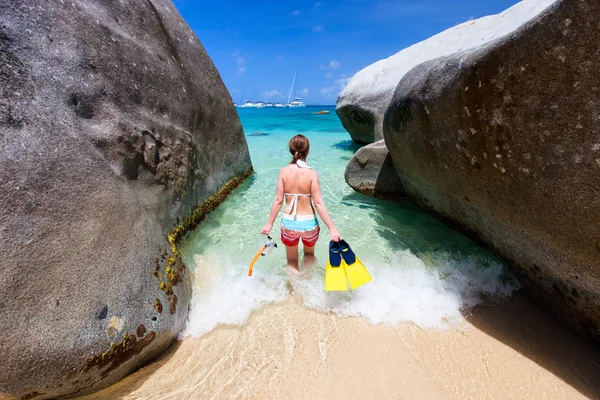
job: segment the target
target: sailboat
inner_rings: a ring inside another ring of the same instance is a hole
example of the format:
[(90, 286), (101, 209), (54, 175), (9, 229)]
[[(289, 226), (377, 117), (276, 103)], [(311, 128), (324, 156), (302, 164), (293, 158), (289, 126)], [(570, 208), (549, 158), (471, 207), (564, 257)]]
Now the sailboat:
[(240, 108), (238, 107), (242, 107), (242, 103), (245, 91), (245, 86), (244, 84), (243, 88), (239, 103), (234, 103), (234, 106)]
[(275, 102), (274, 107), (279, 108), (283, 108), (284, 106), (284, 104), (283, 104), (278, 101), (277, 100), (277, 94), (275, 97)]
[[(255, 88), (252, 94), (251, 99), (252, 100), (245, 100), (247, 101), (243, 104), (239, 105), (239, 108), (257, 108), (257, 103), (256, 103), (253, 101), (256, 88)], [(261, 106), (262, 108), (262, 105)]]
[[(305, 107), (305, 104), (300, 100), (303, 100), (299, 97), (295, 97), (295, 81), (297, 73), (295, 73), (294, 76), (291, 88), (288, 96), (288, 100), (287, 107), (292, 108), (296, 108)], [(290, 102), (290, 98), (293, 91), (294, 93), (294, 101)]]

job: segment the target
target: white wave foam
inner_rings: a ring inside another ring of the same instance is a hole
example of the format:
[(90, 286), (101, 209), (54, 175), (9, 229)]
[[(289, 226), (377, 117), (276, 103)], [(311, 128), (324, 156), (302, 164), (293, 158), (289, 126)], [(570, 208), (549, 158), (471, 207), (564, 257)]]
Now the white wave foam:
[(365, 317), (370, 324), (390, 323), (395, 324), (410, 321), (423, 328), (445, 329), (458, 326), (463, 320), (461, 310), (467, 310), (482, 302), (486, 296), (497, 299), (509, 296), (518, 288), (518, 283), (513, 279), (504, 277), (504, 268), (498, 263), (482, 266), (472, 259), (459, 261), (450, 259), (430, 261), (433, 265), (428, 265), (420, 258), (407, 251), (394, 252), (391, 264), (372, 265), (367, 260), (363, 260), (374, 280), (353, 292), (324, 292), (322, 278), (296, 283), (297, 290), (302, 293), (305, 306), (324, 312), (333, 312), (341, 317), (354, 316)]
[[(468, 310), (488, 298), (497, 299), (509, 296), (518, 288), (518, 284), (513, 278), (506, 278), (503, 266), (499, 263), (469, 258), (458, 260), (452, 257), (426, 256), (416, 257), (409, 250), (393, 252), (390, 264), (371, 264), (368, 259), (363, 259), (373, 278), (371, 282), (353, 292), (338, 292), (328, 293), (324, 292), (322, 268), (317, 268), (311, 279), (298, 279), (293, 283), (297, 291), (302, 296), (305, 306), (323, 312), (332, 312), (341, 317), (354, 316), (365, 318), (370, 324), (412, 322), (425, 329), (446, 329), (459, 326), (464, 320), (460, 310)], [(243, 324), (253, 311), (268, 303), (284, 301), (289, 294), (282, 268), (258, 268), (251, 279), (243, 272), (245, 266), (235, 265), (216, 255), (207, 256), (194, 255), (196, 266), (192, 303), (188, 324), (181, 336), (201, 336), (221, 324)]]
[(252, 311), (259, 308), (268, 303), (284, 301), (288, 293), (285, 278), (272, 274), (266, 274), (261, 270), (255, 270), (251, 279), (242, 271), (243, 267), (234, 265), (229, 262), (221, 256), (213, 255), (208, 256), (200, 255), (193, 256), (196, 267), (193, 276), (193, 292), (190, 312), (187, 326), (181, 336), (202, 336), (221, 324), (231, 324), (238, 325), (244, 323), (249, 317)]

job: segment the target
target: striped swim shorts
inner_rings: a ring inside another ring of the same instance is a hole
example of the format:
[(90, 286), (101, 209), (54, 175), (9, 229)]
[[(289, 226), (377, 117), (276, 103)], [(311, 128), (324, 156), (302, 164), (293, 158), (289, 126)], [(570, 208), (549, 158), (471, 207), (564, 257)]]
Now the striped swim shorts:
[(299, 216), (295, 219), (291, 216), (285, 214), (281, 221), (281, 242), (287, 246), (295, 246), (299, 244), (300, 239), (302, 239), (303, 245), (307, 247), (314, 247), (319, 237), (320, 229), (318, 222), (315, 216)]

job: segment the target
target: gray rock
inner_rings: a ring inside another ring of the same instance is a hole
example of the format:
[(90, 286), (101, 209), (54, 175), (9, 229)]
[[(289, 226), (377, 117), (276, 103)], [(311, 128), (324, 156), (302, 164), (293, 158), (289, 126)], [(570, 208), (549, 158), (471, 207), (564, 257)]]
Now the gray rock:
[(384, 126), (385, 140), (407, 193), (423, 206), (472, 232), (509, 260), (516, 275), (528, 289), (542, 299), (575, 328), (596, 340), (600, 339), (600, 163), (600, 51), (600, 3), (596, 0), (562, 1), (558, 2), (513, 34), (471, 52), (465, 52), (427, 62), (415, 68), (403, 78), (385, 115)]
[(185, 324), (191, 292), (190, 274), (174, 257), (167, 268), (172, 253), (166, 235), (191, 212), (193, 207), (217, 191), (235, 175), (250, 171), (251, 164), (243, 131), (230, 97), (206, 51), (170, 1), (126, 2), (111, 0), (25, 2), (0, 0), (0, 247), (2, 255), (0, 279), (0, 391), (37, 399), (87, 394), (116, 381), (164, 351)]
[(356, 152), (347, 166), (345, 172), (345, 181), (356, 191), (372, 196), (379, 197), (402, 196), (404, 192), (401, 182), (399, 178), (388, 150), (383, 140), (379, 141), (363, 147)]
[(336, 112), (345, 128), (356, 143), (367, 144), (383, 139), (382, 123), (384, 114), (401, 78), (414, 67), (426, 61), (482, 45), (510, 33), (552, 4), (556, 0), (524, 0), (499, 14), (468, 21), (448, 29), (430, 38), (402, 50), (394, 55), (368, 66), (354, 75), (337, 99)]

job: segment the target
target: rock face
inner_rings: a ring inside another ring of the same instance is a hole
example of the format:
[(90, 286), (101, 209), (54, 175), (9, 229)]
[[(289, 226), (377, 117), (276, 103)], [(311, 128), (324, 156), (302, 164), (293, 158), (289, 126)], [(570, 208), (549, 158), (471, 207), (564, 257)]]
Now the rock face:
[(565, 321), (596, 340), (600, 340), (600, 60), (600, 3), (595, 0), (564, 0), (556, 3), (515, 33), (472, 51), (430, 61), (413, 69), (400, 82), (385, 116), (384, 127), (385, 140), (407, 193), (425, 207), (473, 232), (512, 262), (512, 269), (523, 284), (554, 308)]
[(469, 21), (442, 32), (426, 40), (409, 47), (388, 58), (377, 62), (358, 72), (338, 97), (336, 111), (343, 125), (356, 143), (367, 144), (383, 139), (382, 125), (384, 113), (391, 100), (397, 85), (404, 75), (414, 67), (429, 60), (479, 46), (510, 33), (542, 11), (556, 0), (525, 0), (499, 14)]
[(167, 234), (190, 213), (192, 209), (234, 177), (252, 169), (240, 121), (219, 75), (200, 42), (169, 0), (130, 2), (111, 0), (21, 2), (0, 0), (0, 245), (2, 256), (0, 283), (0, 391), (37, 399), (90, 393), (117, 380), (162, 352), (182, 329), (187, 316), (191, 286), (189, 274), (167, 241)]
[(388, 150), (383, 140), (379, 141), (361, 148), (356, 152), (347, 166), (345, 172), (345, 181), (356, 191), (372, 196), (380, 197), (397, 196), (402, 196), (404, 191), (401, 183)]

